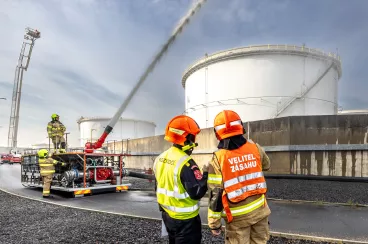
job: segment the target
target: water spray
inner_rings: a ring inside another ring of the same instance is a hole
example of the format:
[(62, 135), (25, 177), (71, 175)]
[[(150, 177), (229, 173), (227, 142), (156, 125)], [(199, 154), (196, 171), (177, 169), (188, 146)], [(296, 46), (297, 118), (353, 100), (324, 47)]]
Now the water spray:
[(153, 60), (140, 77), (139, 80), (123, 103), (121, 105), (115, 114), (106, 127), (103, 133), (99, 139), (94, 143), (88, 141), (85, 145), (85, 151), (88, 153), (92, 153), (94, 149), (101, 148), (105, 140), (117, 122), (124, 111), (131, 101), (135, 94), (147, 78), (149, 74), (153, 71), (157, 64), (173, 44), (179, 35), (190, 22), (193, 17), (207, 0), (201, 0), (196, 3), (194, 3), (187, 13), (179, 22), (174, 29), (174, 30), (169, 38), (158, 53), (155, 56)]

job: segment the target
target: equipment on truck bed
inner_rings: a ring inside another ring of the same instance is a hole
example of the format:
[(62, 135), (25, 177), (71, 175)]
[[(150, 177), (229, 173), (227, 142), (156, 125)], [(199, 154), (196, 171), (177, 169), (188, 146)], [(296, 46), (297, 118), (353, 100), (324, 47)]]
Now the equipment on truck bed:
[[(131, 172), (125, 169), (123, 160), (128, 154), (112, 154), (96, 153), (74, 152), (59, 154), (53, 154), (51, 157), (55, 160), (64, 163), (64, 166), (57, 164), (54, 171), (51, 189), (73, 193), (74, 196), (83, 195), (88, 195), (94, 192), (117, 191), (127, 191), (130, 185), (124, 177), (129, 176), (147, 179), (151, 179), (153, 176), (142, 174), (135, 172)], [(24, 186), (33, 187), (43, 187), (38, 160), (37, 150), (31, 150), (25, 152), (22, 158), (21, 173), (21, 181)]]

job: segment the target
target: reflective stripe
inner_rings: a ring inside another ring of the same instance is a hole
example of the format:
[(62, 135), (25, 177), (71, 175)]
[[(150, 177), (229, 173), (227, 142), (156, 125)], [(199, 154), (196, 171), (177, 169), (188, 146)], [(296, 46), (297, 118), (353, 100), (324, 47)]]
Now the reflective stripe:
[[(181, 193), (180, 194), (177, 180), (180, 166), (183, 162), (189, 158), (189, 156), (187, 155), (185, 155), (178, 160), (174, 170), (174, 191), (172, 191), (162, 188), (157, 188), (157, 193), (165, 195), (169, 197), (174, 197), (180, 199), (184, 199), (190, 197), (188, 193), (187, 192)], [(168, 209), (171, 210), (169, 207), (172, 207), (168, 205)]]
[[(230, 126), (238, 125), (242, 125), (242, 124), (241, 120), (237, 120), (237, 121), (230, 122)], [(221, 124), (223, 125), (219, 125), (215, 127), (215, 130), (218, 131), (218, 130), (226, 128), (226, 124)]]
[(219, 184), (223, 183), (222, 182), (222, 175), (210, 174), (208, 174), (208, 183)]
[(50, 193), (50, 191), (43, 191), (43, 193)]
[(198, 203), (191, 207), (176, 207), (172, 206), (162, 205), (161, 206), (169, 210), (174, 212), (181, 213), (191, 212), (195, 211), (199, 209), (200, 204), (198, 201)]
[(261, 183), (259, 183), (246, 186), (242, 187), (242, 188), (232, 192), (227, 193), (229, 199), (231, 199), (240, 196), (244, 193), (248, 191), (250, 191), (258, 189), (263, 189), (267, 188), (267, 186), (265, 182)]
[(174, 197), (180, 199), (184, 199), (190, 196), (189, 195), (187, 192), (181, 194), (178, 192), (173, 191), (169, 191), (163, 188), (157, 188), (157, 193), (163, 194), (170, 197)]
[(188, 155), (184, 155), (183, 157), (179, 159), (174, 170), (174, 192), (175, 192), (179, 193), (178, 182), (177, 183), (179, 169), (181, 164), (190, 157)]
[[(231, 213), (233, 216), (237, 216), (246, 214), (251, 212), (257, 209), (265, 204), (265, 197), (263, 194), (260, 198), (244, 206), (234, 208), (230, 208)], [(222, 216), (226, 216), (225, 212), (223, 210), (222, 215)]]
[(177, 134), (182, 135), (186, 132), (183, 130), (178, 129), (170, 127), (169, 130), (170, 131)]
[(55, 166), (53, 164), (39, 164), (40, 167), (46, 167)]
[(41, 174), (44, 173), (55, 173), (55, 170), (41, 170), (40, 172)]
[(224, 183), (224, 187), (226, 188), (228, 187), (244, 181), (253, 179), (263, 177), (263, 172), (254, 172), (256, 173), (252, 173), (237, 177), (234, 178), (229, 180)]
[(212, 211), (209, 207), (208, 210), (208, 217), (213, 218), (220, 219), (221, 217), (221, 212), (216, 212)]

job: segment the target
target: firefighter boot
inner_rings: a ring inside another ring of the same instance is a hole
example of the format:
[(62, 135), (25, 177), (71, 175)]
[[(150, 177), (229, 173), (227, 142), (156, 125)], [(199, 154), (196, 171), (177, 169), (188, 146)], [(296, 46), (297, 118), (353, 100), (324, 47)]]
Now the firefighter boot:
[(55, 196), (49, 195), (45, 196), (44, 194), (43, 198), (48, 199), (53, 199), (54, 197)]

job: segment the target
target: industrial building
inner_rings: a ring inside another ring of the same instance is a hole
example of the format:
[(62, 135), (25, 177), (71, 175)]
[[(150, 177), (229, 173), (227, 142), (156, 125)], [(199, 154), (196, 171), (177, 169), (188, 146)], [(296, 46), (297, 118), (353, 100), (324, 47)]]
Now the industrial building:
[[(142, 138), (145, 137), (154, 136), (155, 132), (156, 124), (152, 122), (141, 120), (130, 119), (124, 118), (120, 118), (109, 136), (106, 140), (113, 141), (120, 141), (128, 139)], [(77, 122), (79, 126), (80, 137), (79, 138), (80, 146), (83, 147), (85, 146), (86, 142), (96, 141), (100, 136), (111, 119), (112, 118), (98, 117), (91, 117), (89, 118), (85, 117), (81, 117)]]
[(207, 128), (212, 126), (213, 120), (217, 113), (225, 109), (236, 110), (245, 121), (253, 121), (292, 116), (321, 115), (333, 115), (338, 113), (338, 82), (342, 74), (341, 61), (338, 55), (303, 46), (287, 45), (260, 45), (231, 49), (208, 55), (192, 64), (185, 72), (182, 79), (182, 84), (185, 89), (185, 113), (195, 119), (201, 128)]

